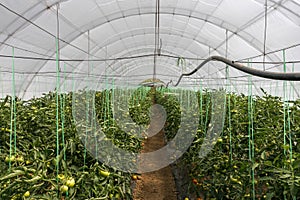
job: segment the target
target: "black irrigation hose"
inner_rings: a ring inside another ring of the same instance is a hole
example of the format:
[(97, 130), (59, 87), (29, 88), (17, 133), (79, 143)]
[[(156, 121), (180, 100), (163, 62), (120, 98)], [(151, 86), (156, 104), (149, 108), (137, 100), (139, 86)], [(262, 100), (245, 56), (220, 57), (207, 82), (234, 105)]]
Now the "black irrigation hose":
[[(184, 75), (185, 76), (189, 76), (195, 73), (207, 63), (211, 61), (219, 61), (224, 63), (236, 69), (252, 75), (261, 77), (269, 79), (281, 80), (294, 81), (300, 81), (300, 73), (288, 73), (274, 72), (259, 70), (244, 66), (244, 65), (235, 62), (220, 56), (211, 56), (203, 61), (199, 66), (192, 71), (188, 73), (182, 73), (177, 82), (174, 86), (177, 87)], [(167, 83), (167, 87), (170, 83), (173, 83), (172, 80), (171, 81)]]

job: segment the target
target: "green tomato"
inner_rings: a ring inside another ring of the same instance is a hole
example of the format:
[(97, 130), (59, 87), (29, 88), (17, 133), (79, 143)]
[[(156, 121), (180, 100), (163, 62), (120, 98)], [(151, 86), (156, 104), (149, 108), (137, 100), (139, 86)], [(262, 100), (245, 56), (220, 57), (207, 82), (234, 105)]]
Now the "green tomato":
[(213, 164), (214, 169), (219, 169), (219, 166), (215, 164), (214, 166)]
[(57, 178), (61, 180), (64, 180), (65, 178), (66, 177), (62, 174), (58, 174)]
[(70, 187), (74, 187), (75, 183), (75, 179), (73, 178), (69, 178), (66, 183), (67, 186)]
[(106, 177), (110, 175), (110, 172), (106, 171), (104, 171), (100, 170), (100, 174), (104, 176), (105, 177)]
[(69, 186), (63, 185), (60, 187), (60, 191), (64, 193), (65, 192), (67, 192), (69, 188), (67, 187)]
[(15, 156), (10, 156), (12, 157), (7, 157), (5, 158), (5, 162), (11, 162), (15, 161)]
[(29, 197), (30, 196), (30, 192), (28, 191), (27, 191), (22, 195), (25, 197)]
[(19, 162), (24, 162), (24, 160), (23, 156), (18, 156), (17, 158), (16, 156), (16, 161)]
[(283, 145), (284, 150), (289, 150), (290, 146), (288, 145)]
[(239, 180), (232, 177), (230, 177), (230, 180), (237, 183), (238, 181)]

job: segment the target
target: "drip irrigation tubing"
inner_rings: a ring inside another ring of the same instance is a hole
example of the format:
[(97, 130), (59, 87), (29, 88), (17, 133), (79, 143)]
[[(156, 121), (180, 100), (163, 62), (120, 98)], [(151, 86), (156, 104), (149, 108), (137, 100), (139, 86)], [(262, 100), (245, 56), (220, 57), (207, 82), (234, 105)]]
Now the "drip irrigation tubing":
[(209, 62), (214, 61), (219, 61), (224, 63), (236, 69), (252, 75), (261, 77), (269, 79), (281, 80), (294, 81), (300, 81), (300, 73), (293, 73), (295, 72), (289, 73), (274, 72), (259, 70), (248, 67), (236, 62), (225, 58), (220, 56), (211, 56), (206, 59), (196, 68), (192, 71), (188, 73), (182, 73), (175, 85), (171, 79), (171, 81), (167, 83), (167, 87), (171, 82), (175, 87), (178, 86), (184, 76), (190, 76), (195, 73), (200, 69), (206, 64)]

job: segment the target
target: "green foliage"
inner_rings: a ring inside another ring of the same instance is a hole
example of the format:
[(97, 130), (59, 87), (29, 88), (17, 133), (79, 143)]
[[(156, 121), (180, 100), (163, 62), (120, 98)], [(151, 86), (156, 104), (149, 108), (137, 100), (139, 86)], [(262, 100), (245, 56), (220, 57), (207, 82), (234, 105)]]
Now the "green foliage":
[[(100, 125), (106, 136), (110, 140), (117, 146), (131, 152), (138, 152), (141, 148), (142, 139), (136, 130), (125, 131), (115, 118), (113, 109), (117, 106), (122, 112), (118, 113), (124, 118), (131, 118), (135, 124), (147, 126), (150, 122), (149, 109), (154, 102), (163, 106), (167, 114), (167, 119), (164, 129), (167, 140), (172, 140), (183, 125), (189, 129), (191, 124), (182, 124), (181, 115), (184, 111), (188, 114), (187, 119), (199, 118), (198, 130), (194, 133), (196, 137), (178, 165), (189, 169), (189, 192), (206, 199), (274, 199), (293, 199), (300, 196), (300, 149), (299, 145), (300, 125), (300, 100), (283, 103), (283, 99), (266, 94), (262, 97), (256, 96), (250, 97), (231, 93), (226, 95), (226, 108), (224, 129), (213, 150), (204, 158), (199, 159), (199, 153), (207, 131), (211, 125), (210, 118), (212, 114), (212, 96), (210, 91), (193, 92), (156, 89), (139, 88), (135, 90), (118, 91), (114, 90), (105, 90), (101, 92), (91, 91), (81, 91), (76, 93), (78, 102), (82, 102), (87, 107), (95, 107), (96, 113), (90, 113), (89, 108), (86, 114), (94, 117), (87, 122), (92, 125), (93, 119)], [(85, 149), (83, 137), (96, 142), (89, 144), (96, 149), (97, 137), (91, 138), (92, 129), (86, 129), (85, 135), (78, 135), (73, 117), (72, 98), (75, 94), (71, 93), (58, 95), (58, 105), (56, 99), (56, 93), (50, 93), (38, 98), (34, 98), (27, 101), (16, 99), (16, 144), (14, 144), (14, 130), (10, 130), (11, 120), (11, 97), (8, 96), (0, 101), (0, 199), (24, 199), (23, 194), (29, 190), (31, 199), (91, 199), (95, 198), (112, 199), (132, 199), (131, 182), (131, 174), (115, 170), (96, 160)], [(187, 98), (195, 94), (198, 98), (199, 115), (182, 108), (180, 102), (181, 98)], [(75, 183), (74, 187), (70, 187), (67, 194), (61, 190), (61, 186), (66, 185), (67, 178), (74, 178)], [(114, 104), (114, 92), (129, 94), (130, 98), (119, 101)], [(129, 110), (123, 112), (124, 105), (128, 105)], [(252, 130), (254, 134), (253, 141), (249, 134)], [(57, 146), (57, 129), (59, 137), (59, 146)], [(252, 107), (249, 107), (249, 101), (253, 98)], [(60, 115), (56, 116), (57, 108)], [(286, 136), (284, 145), (284, 132)], [(75, 123), (86, 123), (79, 121)], [(189, 119), (184, 122), (189, 123)]]
[[(10, 119), (11, 97), (8, 96), (1, 101), (0, 118), (0, 149), (1, 153), (0, 158), (0, 199), (24, 199), (23, 194), (29, 190), (31, 199), (91, 199), (95, 198), (112, 199), (132, 199), (132, 192), (130, 188), (131, 180), (130, 174), (117, 171), (97, 161), (85, 150), (83, 142), (77, 132), (72, 113), (72, 93), (59, 95), (59, 100), (58, 105), (56, 102), (56, 93), (49, 93), (40, 98), (33, 98), (26, 102), (16, 98), (16, 131), (17, 143), (12, 145), (12, 155), (16, 158), (8, 162), (6, 162), (10, 154), (10, 136), (14, 134), (10, 129)], [(106, 113), (106, 120), (104, 123), (104, 111), (98, 108), (105, 106), (101, 98), (110, 91), (95, 92), (95, 104), (97, 115), (98, 123), (113, 126), (115, 131), (111, 132), (112, 129), (103, 129), (108, 137), (112, 139), (114, 143), (130, 151), (138, 151), (140, 147), (140, 140), (134, 137), (130, 137), (115, 126), (111, 114)], [(60, 191), (61, 186), (66, 185), (67, 178), (74, 178), (75, 182), (75, 187), (70, 187), (67, 193)], [(58, 126), (59, 143), (58, 149), (59, 153), (57, 158), (56, 127), (58, 121), (59, 127)], [(63, 115), (59, 114), (58, 119), (56, 117), (56, 113), (57, 105), (59, 113), (63, 110)], [(102, 175), (100, 171), (109, 172), (110, 175), (106, 177)], [(86, 92), (81, 92), (81, 96), (87, 96)], [(14, 154), (14, 146), (16, 146), (16, 154)], [(64, 175), (65, 179), (57, 178)], [(64, 127), (61, 126), (64, 121)]]
[[(184, 163), (190, 166), (190, 179), (196, 179), (198, 183), (190, 185), (191, 191), (207, 199), (252, 199), (254, 194), (252, 189), (254, 188), (256, 199), (291, 199), (300, 195), (300, 174), (299, 163), (300, 165), (299, 149), (300, 119), (300, 107), (299, 100), (290, 103), (289, 108), (285, 107), (281, 98), (265, 94), (261, 97), (257, 96), (253, 97), (253, 109), (252, 107), (254, 141), (252, 141), (249, 135), (250, 125), (248, 109), (249, 98), (248, 96), (233, 94), (227, 94), (225, 126), (220, 141), (215, 145), (213, 151), (206, 157), (201, 160), (198, 156), (209, 122), (211, 112), (208, 98), (210, 92), (203, 92), (201, 97), (203, 105), (200, 111), (201, 115), (205, 116), (208, 110), (207, 122), (200, 122), (198, 133), (190, 150), (184, 156)], [(249, 142), (254, 144), (254, 157), (249, 160)], [(284, 146), (284, 128), (286, 129), (286, 143)], [(293, 136), (291, 146), (289, 144), (289, 135)], [(290, 131), (288, 128), (288, 115), (290, 118)], [(251, 176), (251, 170), (254, 170), (254, 177)], [(284, 113), (285, 111), (286, 121), (284, 126)], [(229, 114), (229, 105), (230, 107), (230, 119), (228, 118)], [(232, 147), (232, 155), (229, 154)]]

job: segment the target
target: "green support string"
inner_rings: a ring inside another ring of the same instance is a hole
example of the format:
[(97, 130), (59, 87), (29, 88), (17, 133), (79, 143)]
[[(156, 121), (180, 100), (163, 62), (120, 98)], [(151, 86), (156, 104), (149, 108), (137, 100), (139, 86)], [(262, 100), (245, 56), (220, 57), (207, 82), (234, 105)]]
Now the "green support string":
[(93, 116), (92, 125), (94, 134), (95, 144), (95, 149), (96, 153), (95, 155), (97, 160), (98, 158), (98, 147), (97, 132), (97, 126), (96, 107), (95, 100), (95, 96), (94, 94), (92, 99), (93, 103), (92, 101), (93, 107), (92, 105)]
[[(284, 116), (282, 117), (284, 117), (283, 121), (284, 125), (284, 147), (286, 146), (286, 139), (287, 135), (286, 130), (286, 104), (287, 98), (286, 98), (287, 82), (285, 81), (283, 81), (283, 94), (284, 98), (283, 107), (283, 112)], [(284, 72), (286, 72), (285, 54), (285, 50), (283, 50), (283, 63), (284, 61), (283, 68)], [(286, 149), (284, 148), (284, 155), (286, 155)]]
[(35, 84), (34, 91), (34, 96), (36, 96), (38, 94), (39, 90), (39, 84), (40, 86), (39, 82), (39, 78), (37, 76), (34, 81), (34, 86)]
[[(15, 71), (14, 54), (14, 48), (12, 48), (12, 84), (12, 88), (11, 105), (11, 112), (10, 129), (10, 149), (9, 154), (10, 152), (10, 158), (12, 157), (13, 150), (12, 147), (13, 140), (14, 140), (14, 153), (16, 156), (16, 108), (15, 97), (16, 99), (15, 90)], [(11, 169), (11, 159), (10, 159), (9, 164), (9, 172)], [(14, 135), (14, 139), (13, 139), (13, 135)]]
[[(2, 73), (0, 73), (0, 77), (1, 89), (1, 98), (4, 98), (4, 85), (3, 87), (4, 83), (3, 85)], [(0, 67), (0, 71), (2, 71), (1, 66)]]
[[(64, 74), (63, 87), (63, 93), (60, 95), (61, 99), (61, 122), (62, 138), (62, 142), (63, 154), (63, 158), (65, 162), (66, 160), (66, 156), (65, 139), (65, 129), (64, 131), (65, 125), (65, 110), (66, 94), (66, 90), (65, 86), (66, 78), (66, 65), (64, 62), (64, 69), (63, 76)], [(69, 191), (66, 192), (66, 197), (70, 196), (69, 195)]]
[(140, 104), (142, 99), (143, 95), (142, 97), (143, 89), (142, 87), (140, 90), (139, 88), (139, 102)]
[[(193, 88), (192, 92), (193, 90), (193, 95), (196, 95), (197, 99), (197, 103), (200, 103), (198, 102), (198, 98), (197, 94), (198, 96), (197, 91), (197, 81), (195, 80)], [(198, 107), (198, 113), (200, 113), (200, 111), (199, 104), (197, 105)], [(200, 120), (199, 118), (198, 120)], [(199, 122), (198, 124), (200, 124)]]
[[(0, 78), (1, 90), (1, 102), (3, 99), (3, 86), (2, 77), (2, 73), (0, 73)], [(2, 154), (1, 147), (1, 141), (0, 144), (0, 156)], [(3, 71), (1, 69), (1, 65), (0, 68), (0, 72)]]
[[(231, 131), (231, 107), (230, 105), (231, 101), (230, 92), (231, 90), (229, 76), (229, 67), (230, 66), (226, 65), (226, 82), (227, 92), (225, 93), (224, 108), (225, 112), (224, 113), (223, 119), (225, 120), (226, 116), (226, 107), (228, 103), (228, 126), (229, 132), (230, 144), (229, 143), (230, 150), (229, 155), (230, 165), (232, 162), (232, 151), (231, 136), (232, 138)], [(227, 58), (227, 53), (228, 49), (227, 44), (228, 46), (227, 39), (227, 29), (226, 32), (226, 56)], [(223, 129), (222, 134), (224, 131)]]
[(251, 141), (251, 123), (250, 119), (251, 119), (250, 113), (251, 109), (250, 107), (250, 103), (249, 103), (251, 99), (250, 98), (250, 91), (251, 93), (250, 86), (250, 74), (248, 77), (248, 136), (249, 140), (248, 140), (249, 156), (249, 160), (252, 161), (252, 153), (251, 148), (252, 150)]
[[(229, 143), (230, 141), (230, 148), (231, 156), (232, 154), (233, 156), (233, 151), (232, 146), (233, 148), (232, 141), (232, 134), (230, 134), (229, 141), (230, 139)], [(236, 95), (233, 95), (233, 108), (236, 108), (237, 98), (236, 100)], [(238, 122), (238, 119), (235, 120)], [(232, 160), (232, 156), (231, 157), (231, 162)]]
[(209, 113), (210, 101), (211, 101), (210, 96), (210, 92), (207, 91), (206, 94), (206, 112), (205, 117), (204, 132), (206, 137), (207, 128), (208, 118)]
[(106, 93), (105, 101), (106, 115), (108, 120), (107, 121), (107, 126), (111, 125), (110, 124), (109, 116), (110, 110), (109, 105), (110, 107), (110, 93), (108, 85), (109, 86), (108, 82), (107, 73), (105, 70), (105, 75), (106, 79), (105, 77), (106, 87), (106, 91), (105, 95)]
[[(292, 137), (291, 133), (292, 135), (291, 126), (291, 117), (293, 120), (294, 116), (294, 113), (292, 113), (291, 112), (292, 116), (290, 116), (290, 112), (288, 112), (288, 128), (289, 132), (290, 144), (290, 159), (292, 159), (293, 148), (292, 147)], [(290, 81), (290, 99), (293, 99), (294, 101), (294, 92), (292, 92), (292, 84)], [(293, 62), (292, 68), (292, 72), (294, 72), (294, 64)]]
[(278, 87), (278, 81), (276, 81), (275, 94), (275, 96), (278, 96), (278, 89), (279, 85)]
[[(225, 91), (224, 102), (223, 109), (224, 113), (223, 111), (222, 122), (223, 125), (225, 122), (226, 116), (227, 112), (226, 114), (227, 100), (227, 91)], [(221, 131), (220, 137), (223, 137), (224, 133), (224, 128), (222, 128), (222, 133)], [(218, 151), (222, 152), (223, 150), (223, 145), (220, 145), (220, 150)], [(231, 159), (230, 161), (230, 166), (231, 164)]]
[(106, 113), (105, 98), (105, 90), (102, 90), (101, 97), (101, 101), (102, 107), (101, 105), (102, 108), (103, 126), (105, 126), (106, 120)]
[(13, 131), (14, 133), (14, 152), (15, 156), (16, 154), (17, 146), (16, 148), (17, 140), (16, 128), (17, 124), (16, 107), (16, 95), (15, 78), (15, 70), (14, 53), (14, 47), (13, 50), (13, 107), (14, 123)]
[(89, 125), (89, 111), (90, 107), (89, 100), (90, 95), (89, 97), (89, 91), (86, 91), (85, 99), (86, 103), (86, 116), (85, 131), (84, 149), (84, 166), (86, 166), (86, 162), (87, 150), (86, 146), (87, 144), (88, 127)]
[(102, 92), (104, 92), (103, 95), (103, 103), (102, 101), (103, 105), (102, 103), (104, 110), (104, 114), (103, 112), (104, 116), (104, 126), (107, 127), (108, 125), (106, 121), (107, 117), (107, 104), (106, 106), (107, 101), (107, 97), (108, 93), (107, 88), (107, 70), (105, 65), (105, 90)]
[[(96, 128), (97, 130), (97, 121), (96, 112), (95, 108), (96, 110), (95, 97), (95, 91), (92, 99), (92, 105), (93, 117), (92, 124), (94, 135), (95, 141), (95, 145), (96, 155), (95, 153), (96, 159), (98, 159), (98, 146), (97, 133)], [(95, 82), (96, 77), (94, 77), (94, 81), (92, 83), (93, 85), (96, 84), (96, 80)], [(94, 68), (93, 64), (92, 63), (91, 66), (93, 72)]]
[[(136, 101), (138, 101), (135, 97), (135, 95), (132, 95), (131, 98), (131, 99), (133, 103), (133, 105), (135, 105), (139, 102)], [(132, 94), (134, 94), (135, 92), (136, 91), (132, 90)]]
[(180, 91), (180, 102), (184, 101), (183, 100), (183, 90), (182, 89), (178, 90)]
[[(248, 80), (248, 128), (249, 146), (249, 159), (253, 166), (255, 162), (254, 157), (254, 142), (253, 117), (253, 105), (252, 86), (252, 77), (253, 76), (249, 75)], [(252, 186), (251, 191), (252, 189), (252, 199), (255, 199), (255, 185), (254, 168), (253, 170), (251, 166), (251, 180)]]
[[(286, 157), (286, 148), (285, 150), (286, 143), (286, 139), (287, 135), (286, 130), (286, 119), (287, 121), (286, 112), (286, 104), (287, 98), (286, 98), (287, 82), (285, 81), (283, 81), (283, 94), (284, 98), (283, 103), (283, 116), (284, 114), (283, 119), (284, 117), (283, 121), (284, 125), (283, 129), (284, 133), (284, 154)], [(284, 72), (286, 72), (285, 54), (285, 50), (283, 50), (283, 63), (284, 61), (283, 68)], [(286, 200), (286, 194), (284, 194), (284, 199)]]
[[(115, 100), (114, 102), (115, 90), (115, 83), (114, 79), (112, 79), (112, 83), (111, 98), (111, 104), (112, 108), (111, 106), (112, 115), (115, 115), (114, 114), (114, 104)], [(115, 134), (115, 130), (114, 128), (112, 132), (113, 134), (114, 136)], [(113, 117), (115, 116), (111, 116)]]
[[(87, 88), (87, 90), (85, 90), (85, 122), (85, 129), (84, 142), (83, 159), (83, 164), (84, 166), (83, 171), (85, 171), (86, 167), (87, 149), (87, 141), (90, 125), (90, 119), (89, 115), (90, 111), (90, 92)], [(90, 80), (90, 73), (89, 69), (90, 67), (88, 62), (88, 84)], [(89, 60), (89, 55), (88, 58)]]
[(56, 38), (56, 176), (57, 174), (56, 179), (58, 185), (59, 178), (58, 180), (59, 168), (59, 98), (60, 80), (60, 74), (59, 61), (58, 38)]
[(186, 100), (187, 96), (187, 91), (182, 89), (182, 101)]
[[(229, 136), (229, 141), (230, 145), (229, 143), (230, 150), (229, 155), (230, 153), (230, 165), (232, 162), (232, 142), (231, 144), (232, 140), (231, 124), (231, 93), (229, 93), (228, 96), (228, 120)], [(225, 107), (226, 105), (226, 98), (225, 100)], [(229, 88), (229, 92), (230, 90), (230, 86), (228, 86)]]
[[(294, 83), (290, 82), (290, 93), (291, 99), (295, 100), (294, 99), (294, 90), (292, 86), (294, 85), (292, 84)], [(292, 67), (292, 72), (295, 72), (295, 65), (293, 62)]]
[[(293, 155), (292, 156), (293, 151), (292, 144), (292, 138), (291, 133), (292, 135), (291, 126), (291, 119), (292, 117), (293, 122), (294, 120), (294, 113), (290, 113), (292, 114), (292, 116), (291, 118), (289, 117), (289, 123), (288, 121), (289, 125), (289, 132), (290, 142), (290, 146), (291, 158), (289, 159), (292, 159)], [(291, 99), (295, 100), (294, 99), (294, 90), (292, 93), (292, 84), (290, 81), (290, 93)], [(292, 65), (292, 72), (294, 72), (294, 62)], [(297, 199), (296, 196), (293, 196), (293, 200), (296, 200)]]
[(74, 95), (75, 92), (75, 84), (74, 73), (74, 69), (72, 72), (72, 77), (71, 75), (72, 81), (72, 89)]
[[(293, 156), (292, 139), (291, 133), (291, 129), (290, 112), (289, 105), (286, 92), (287, 90), (287, 83), (288, 82), (284, 81), (284, 102), (283, 106), (284, 114), (284, 145), (286, 145), (286, 141), (287, 133), (288, 131), (289, 145), (289, 159), (292, 160)], [(287, 70), (286, 65), (286, 59), (285, 50), (283, 50), (284, 73), (285, 71), (285, 74)], [(286, 150), (284, 147), (284, 152), (286, 156)], [(297, 196), (293, 196), (293, 199), (295, 200)], [(294, 70), (294, 65), (292, 70), (293, 72)], [(284, 195), (285, 200), (286, 199), (286, 195)], [(291, 86), (291, 82), (289, 82), (290, 84), (290, 88)], [(291, 93), (291, 88), (290, 91)]]
[(286, 104), (287, 114), (287, 128), (289, 136), (289, 154), (290, 152), (289, 157), (291, 161), (293, 157), (292, 139), (291, 130), (291, 123), (290, 110), (289, 103)]
[(188, 90), (187, 93), (187, 98), (188, 106), (188, 110), (190, 107), (190, 90)]
[(63, 90), (64, 90), (60, 96), (60, 100), (61, 122), (62, 138), (62, 144), (64, 160), (66, 160), (65, 141), (64, 131), (65, 115), (65, 110), (64, 112), (65, 104), (65, 83), (66, 73), (65, 75), (66, 68), (66, 64), (64, 64), (64, 81)]
[[(41, 84), (37, 84), (38, 86), (38, 90), (39, 92), (42, 91), (41, 88)], [(40, 82), (41, 78), (39, 76), (38, 78), (38, 82)], [(24, 78), (23, 77), (23, 79), (24, 79)]]
[(202, 115), (203, 107), (203, 91), (202, 84), (202, 80), (200, 80), (200, 104), (199, 108), (200, 118), (200, 125), (202, 130), (203, 124), (203, 113)]

